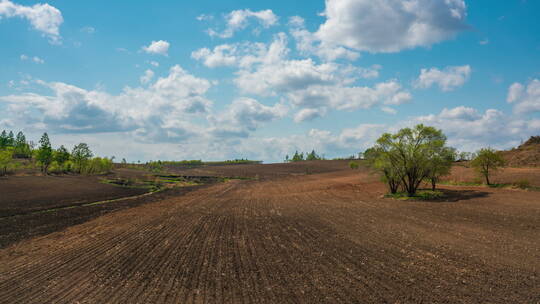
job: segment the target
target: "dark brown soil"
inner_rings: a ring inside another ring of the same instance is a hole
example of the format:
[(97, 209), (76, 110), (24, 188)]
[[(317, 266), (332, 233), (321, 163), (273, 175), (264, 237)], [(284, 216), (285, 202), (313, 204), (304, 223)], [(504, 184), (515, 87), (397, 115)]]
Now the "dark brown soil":
[(83, 223), (87, 221), (111, 212), (138, 206), (147, 203), (157, 202), (167, 198), (180, 196), (201, 186), (193, 186), (168, 189), (161, 192), (131, 197), (101, 204), (89, 205), (70, 205), (74, 207), (63, 208), (42, 212), (33, 212), (0, 218), (0, 248), (4, 248), (25, 239), (46, 235), (53, 232), (60, 231), (66, 228)]
[(99, 181), (100, 177), (92, 176), (71, 176), (14, 176), (0, 179), (0, 218), (16, 215), (51, 209), (66, 206), (70, 206), (80, 204), (142, 194), (148, 191), (147, 189), (120, 187), (103, 183)]
[(263, 180), (237, 180), (221, 183), (157, 202), (106, 214), (93, 220), (38, 238), (22, 241), (0, 251), (0, 303), (540, 303), (540, 197), (537, 192), (471, 187), (447, 187), (454, 195), (450, 202), (406, 202), (380, 198), (386, 189), (375, 177), (362, 171), (345, 170), (331, 173), (305, 175)]
[[(306, 175), (339, 171), (344, 170), (351, 170), (348, 165), (349, 160), (328, 160), (326, 161), (307, 161), (287, 163), (261, 164), (235, 165), (213, 166), (206, 166), (192, 169), (178, 168), (172, 166), (167, 168), (169, 171), (180, 174), (194, 176), (200, 175), (205, 176), (237, 177), (265, 179), (272, 178), (279, 178), (294, 175)], [(362, 163), (361, 160), (356, 162)]]

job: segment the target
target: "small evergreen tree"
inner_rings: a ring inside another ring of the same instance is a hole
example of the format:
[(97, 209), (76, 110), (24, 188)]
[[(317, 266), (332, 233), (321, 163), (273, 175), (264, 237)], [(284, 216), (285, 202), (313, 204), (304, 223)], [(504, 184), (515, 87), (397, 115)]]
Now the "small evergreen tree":
[(306, 160), (318, 160), (321, 158), (316, 154), (315, 150), (312, 150), (312, 152), (306, 155)]
[(302, 160), (303, 158), (303, 157), (301, 158), (299, 153), (297, 152), (299, 151), (295, 151), (295, 154), (293, 155), (292, 162), (297, 162)]
[(436, 185), (439, 181), (441, 177), (450, 174), (451, 169), (452, 165), (456, 158), (456, 153), (455, 149), (448, 147), (443, 147), (433, 152), (431, 157), (428, 163), (429, 168), (429, 172), (427, 175), (427, 180), (431, 181), (432, 190), (435, 191)]
[(16, 158), (30, 158), (31, 156), (31, 150), (29, 145), (26, 140), (26, 138), (23, 132), (22, 131), (17, 134), (14, 145), (14, 153), (13, 157)]
[(10, 131), (7, 137), (6, 146), (10, 147), (14, 147), (15, 142), (14, 135), (13, 131)]
[(36, 157), (38, 161), (41, 165), (41, 169), (42, 173), (46, 175), (49, 167), (53, 159), (53, 153), (48, 135), (47, 133), (44, 133), (41, 138), (39, 142), (40, 142), (40, 146), (37, 153), (37, 157)]
[(5, 149), (7, 146), (8, 140), (8, 136), (6, 131), (4, 130), (3, 130), (0, 135), (0, 149)]

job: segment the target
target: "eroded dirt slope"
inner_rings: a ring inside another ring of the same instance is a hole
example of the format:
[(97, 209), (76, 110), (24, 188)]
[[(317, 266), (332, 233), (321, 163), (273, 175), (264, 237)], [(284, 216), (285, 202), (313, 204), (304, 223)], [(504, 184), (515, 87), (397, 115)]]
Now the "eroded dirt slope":
[(531, 136), (527, 141), (516, 148), (508, 151), (502, 151), (502, 154), (506, 161), (506, 165), (512, 167), (540, 167), (540, 136)]
[(0, 303), (330, 303), (537, 303), (540, 299), (540, 200), (537, 192), (483, 188), (459, 188), (465, 191), (451, 202), (401, 202), (379, 198), (384, 189), (372, 176), (351, 171), (317, 174), (264, 181), (231, 181), (191, 192), (183, 196), (109, 214), (77, 226), (36, 239), (24, 241), (0, 251)]

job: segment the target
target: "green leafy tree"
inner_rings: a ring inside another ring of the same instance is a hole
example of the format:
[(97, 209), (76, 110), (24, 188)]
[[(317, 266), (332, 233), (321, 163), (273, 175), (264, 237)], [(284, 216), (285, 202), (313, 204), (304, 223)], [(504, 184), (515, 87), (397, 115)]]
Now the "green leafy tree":
[(436, 188), (436, 185), (439, 181), (441, 177), (450, 174), (452, 165), (456, 158), (456, 152), (454, 148), (446, 147), (440, 147), (440, 149), (437, 149), (431, 156), (429, 163), (429, 172), (427, 178), (431, 184), (433, 192)]
[(36, 155), (37, 160), (41, 165), (41, 169), (42, 173), (46, 175), (48, 171), (48, 169), (50, 165), (53, 160), (53, 152), (48, 135), (47, 133), (44, 133), (41, 138), (39, 142), (40, 146), (37, 152), (37, 157)]
[(285, 162), (288, 163), (290, 161), (288, 153), (285, 158)]
[(490, 175), (505, 165), (505, 162), (501, 154), (490, 148), (485, 148), (477, 152), (476, 157), (472, 160), (471, 164), (480, 175), (485, 178), (486, 184), (490, 186)]
[(435, 155), (445, 147), (446, 139), (441, 130), (420, 124), (412, 128), (406, 128), (399, 130), (396, 134), (385, 133), (378, 139), (375, 147), (366, 152), (366, 157), (372, 167), (383, 173), (384, 178), (389, 185), (391, 193), (395, 193), (400, 185), (406, 191), (408, 196), (414, 196), (422, 181), (428, 177), (431, 171), (431, 163)]
[(70, 160), (70, 154), (68, 150), (62, 145), (57, 149), (54, 154), (54, 160), (61, 166), (66, 162)]
[(82, 173), (87, 165), (88, 161), (93, 155), (89, 147), (86, 143), (80, 143), (74, 147), (71, 156), (73, 162), (74, 162), (76, 169), (78, 173)]
[(367, 161), (367, 165), (373, 169), (382, 173), (381, 178), (383, 182), (387, 183), (390, 193), (394, 194), (398, 191), (402, 178), (401, 173), (398, 168), (394, 166), (391, 160), (390, 154), (395, 152), (394, 151), (386, 150), (382, 147), (376, 146), (368, 149), (364, 153), (364, 157)]
[(13, 153), (11, 149), (7, 149), (0, 150), (0, 176), (3, 176), (7, 174), (8, 169), (12, 163), (13, 159), (12, 155)]

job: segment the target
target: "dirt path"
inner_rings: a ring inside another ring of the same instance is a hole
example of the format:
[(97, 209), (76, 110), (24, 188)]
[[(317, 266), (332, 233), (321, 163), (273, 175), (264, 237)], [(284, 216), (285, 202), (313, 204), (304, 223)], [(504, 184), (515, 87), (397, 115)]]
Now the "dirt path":
[(292, 177), (267, 181), (231, 181), (188, 193), (184, 196), (108, 214), (91, 221), (39, 238), (21, 242), (0, 251), (0, 303), (337, 303), (540, 303), (540, 199), (537, 192), (471, 188), (468, 195), (454, 202), (400, 202), (379, 198), (384, 188), (365, 174), (361, 179), (354, 171), (332, 173)]

